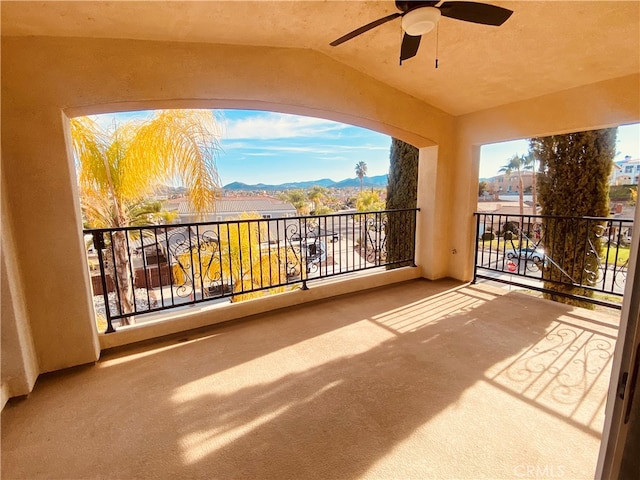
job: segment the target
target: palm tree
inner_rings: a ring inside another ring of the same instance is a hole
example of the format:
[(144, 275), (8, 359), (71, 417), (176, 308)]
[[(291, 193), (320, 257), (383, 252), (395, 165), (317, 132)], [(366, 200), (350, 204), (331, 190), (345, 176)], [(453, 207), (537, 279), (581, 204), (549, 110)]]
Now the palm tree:
[(362, 161), (360, 161), (355, 165), (355, 169), (356, 175), (359, 178), (360, 182), (360, 189), (362, 192), (363, 184), (363, 179), (367, 174), (367, 166), (366, 162)]
[(314, 185), (310, 190), (307, 195), (308, 199), (314, 204), (314, 214), (318, 215), (318, 211), (322, 205), (323, 200), (325, 199), (329, 191), (324, 187), (318, 185)]
[(518, 179), (519, 203), (520, 211), (520, 215), (524, 215), (524, 207), (523, 186), (522, 171), (524, 167), (524, 157), (516, 154), (511, 157), (506, 165), (499, 169), (499, 172), (504, 172), (507, 177), (516, 171)]
[(527, 154), (522, 157), (523, 161), (524, 169), (532, 171), (532, 212), (534, 215), (537, 214), (537, 181), (536, 160), (533, 152), (529, 151)]
[[(95, 121), (85, 116), (71, 119), (71, 136), (74, 149), (81, 203), (85, 222), (92, 228), (124, 227), (137, 223), (136, 219), (140, 213), (140, 207), (153, 192), (155, 186), (162, 182), (180, 179), (187, 188), (191, 207), (195, 211), (200, 213), (214, 208), (216, 196), (219, 190), (219, 180), (215, 164), (215, 157), (220, 149), (217, 123), (213, 112), (204, 110), (168, 110), (156, 112), (151, 120), (143, 123), (127, 122), (117, 126), (111, 131), (104, 131)], [(126, 233), (119, 231), (112, 235), (114, 257), (112, 269), (119, 289), (120, 309), (124, 314), (134, 312), (133, 280), (128, 266), (129, 258)], [(121, 324), (129, 324), (129, 320), (123, 319)]]

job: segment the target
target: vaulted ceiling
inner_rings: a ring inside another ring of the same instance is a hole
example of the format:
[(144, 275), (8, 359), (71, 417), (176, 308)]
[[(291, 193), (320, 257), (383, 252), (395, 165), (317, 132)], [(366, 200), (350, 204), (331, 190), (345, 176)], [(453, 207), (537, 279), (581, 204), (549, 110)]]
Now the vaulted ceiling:
[[(331, 41), (364, 24), (398, 11), (393, 1), (357, 1), (275, 1), (129, 2), (125, 1), (41, 2), (2, 2), (2, 35), (88, 37), (207, 43), (212, 44), (266, 46), (314, 50), (456, 116), (597, 82), (640, 72), (640, 2), (634, 1), (548, 1), (490, 2), (515, 11), (501, 27), (485, 26), (442, 17), (438, 29), (424, 36), (417, 56), (399, 65), (398, 59), (402, 32), (400, 19), (396, 19), (336, 47), (328, 45)], [(436, 41), (439, 68), (435, 69)]]

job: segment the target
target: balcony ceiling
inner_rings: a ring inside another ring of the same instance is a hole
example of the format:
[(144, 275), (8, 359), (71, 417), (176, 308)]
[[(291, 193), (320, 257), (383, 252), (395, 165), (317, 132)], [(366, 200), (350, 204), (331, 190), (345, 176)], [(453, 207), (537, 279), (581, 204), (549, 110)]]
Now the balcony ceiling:
[(456, 116), (597, 82), (640, 72), (640, 1), (609, 2), (592, 1), (542, 2), (491, 2), (515, 11), (512, 16), (502, 27), (492, 27), (441, 18), (438, 45), (439, 69), (434, 68), (436, 37), (435, 31), (423, 37), (418, 55), (399, 66), (398, 58), (402, 32), (398, 18), (337, 47), (328, 46), (331, 41), (364, 24), (397, 11), (393, 1), (275, 1), (157, 2), (2, 2), (2, 35), (19, 36), (55, 36), (109, 38), (311, 49)]

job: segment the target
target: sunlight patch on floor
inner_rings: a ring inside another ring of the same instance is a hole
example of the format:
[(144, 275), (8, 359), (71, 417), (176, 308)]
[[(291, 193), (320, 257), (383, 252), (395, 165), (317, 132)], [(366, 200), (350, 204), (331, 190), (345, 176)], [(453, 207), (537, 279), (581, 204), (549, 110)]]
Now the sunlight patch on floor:
[(485, 300), (464, 293), (459, 291), (450, 291), (443, 295), (435, 296), (410, 304), (403, 308), (392, 310), (381, 315), (377, 315), (372, 317), (374, 321), (400, 334), (416, 331), (417, 330), (432, 322), (442, 321), (451, 316), (468, 312), (484, 304)]

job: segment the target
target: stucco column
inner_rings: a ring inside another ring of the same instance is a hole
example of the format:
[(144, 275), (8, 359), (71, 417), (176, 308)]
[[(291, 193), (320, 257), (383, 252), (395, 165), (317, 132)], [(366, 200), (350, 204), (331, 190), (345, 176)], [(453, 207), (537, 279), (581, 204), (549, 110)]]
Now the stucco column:
[(419, 154), (418, 186), (417, 205), (419, 209), (416, 233), (416, 263), (421, 269), (423, 277), (433, 280), (447, 276), (449, 250), (447, 242), (449, 201), (448, 196), (448, 166), (439, 146), (421, 147)]
[(453, 150), (444, 145), (420, 148), (418, 183), (418, 206), (420, 210), (418, 217), (416, 249), (416, 264), (421, 267), (423, 277), (433, 280), (448, 277), (463, 281), (471, 281), (473, 274), (475, 224), (473, 213), (476, 209), (478, 173), (480, 154), (480, 147), (456, 142), (457, 148)]
[(7, 207), (6, 191), (3, 187), (2, 210), (2, 224), (0, 258), (1, 286), (0, 311), (2, 320), (1, 325), (1, 348), (2, 352), (1, 373), (1, 387), (0, 410), (10, 397), (25, 395), (31, 392), (38, 375), (38, 363), (31, 333), (27, 318), (22, 287), (20, 280), (12, 231), (10, 229), (9, 212)]
[(451, 212), (452, 219), (451, 228), (451, 249), (456, 252), (451, 256), (448, 275), (462, 281), (470, 281), (473, 277), (473, 272), (475, 248), (475, 218), (473, 214), (477, 209), (479, 169), (481, 147), (458, 141), (458, 147), (456, 151), (456, 160), (451, 192), (453, 202)]

